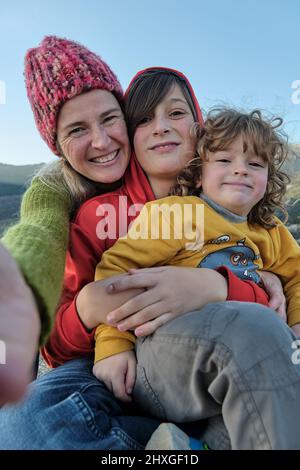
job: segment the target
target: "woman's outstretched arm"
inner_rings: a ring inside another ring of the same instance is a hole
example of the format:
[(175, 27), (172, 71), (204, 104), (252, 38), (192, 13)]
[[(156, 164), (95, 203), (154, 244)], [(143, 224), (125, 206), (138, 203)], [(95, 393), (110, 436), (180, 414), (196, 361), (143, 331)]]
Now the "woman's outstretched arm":
[(47, 185), (39, 178), (35, 178), (23, 197), (19, 222), (8, 230), (3, 237), (3, 243), (17, 262), (26, 282), (32, 290), (37, 303), (41, 320), (41, 343), (44, 342), (52, 327), (56, 308), (59, 301), (62, 289), (65, 261), (69, 232), (69, 224), (71, 205), (67, 192), (57, 190)]
[(142, 288), (146, 291), (140, 294), (113, 311), (108, 317), (110, 324), (117, 325), (125, 330), (130, 329), (134, 330), (137, 336), (149, 335), (166, 322), (177, 316), (193, 310), (198, 310), (208, 303), (232, 300), (254, 302), (268, 305), (269, 300), (264, 290), (252, 282), (241, 280), (226, 268), (222, 267), (219, 272), (210, 269), (198, 268), (189, 268), (169, 266), (131, 270), (131, 275), (119, 279), (113, 280), (106, 290), (112, 294), (122, 292), (128, 289)]

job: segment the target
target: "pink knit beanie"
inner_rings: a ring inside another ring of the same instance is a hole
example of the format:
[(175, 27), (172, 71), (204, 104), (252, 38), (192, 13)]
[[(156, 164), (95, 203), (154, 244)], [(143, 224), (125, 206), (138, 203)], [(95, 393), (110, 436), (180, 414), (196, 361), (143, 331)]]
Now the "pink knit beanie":
[(50, 148), (55, 154), (59, 155), (56, 145), (57, 135), (57, 120), (59, 112), (65, 102), (82, 93), (95, 89), (100, 89), (111, 91), (120, 102), (123, 96), (122, 88), (117, 78), (105, 62), (98, 56), (83, 46), (75, 42), (53, 36), (46, 36), (39, 47), (28, 50), (25, 59), (25, 82), (28, 96), (39, 132)]

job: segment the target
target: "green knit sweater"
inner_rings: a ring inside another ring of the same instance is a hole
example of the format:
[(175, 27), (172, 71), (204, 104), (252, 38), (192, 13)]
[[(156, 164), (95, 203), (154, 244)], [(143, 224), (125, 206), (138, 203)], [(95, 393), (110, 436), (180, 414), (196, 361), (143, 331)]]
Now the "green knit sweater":
[(71, 211), (71, 202), (67, 192), (59, 191), (46, 185), (39, 178), (35, 178), (23, 198), (21, 206), (20, 221), (6, 232), (2, 241), (16, 260), (27, 282), (34, 292), (40, 310), (42, 328), (41, 335), (41, 343), (45, 342), (53, 324), (55, 311), (62, 291), (65, 261), (69, 232), (69, 223)]

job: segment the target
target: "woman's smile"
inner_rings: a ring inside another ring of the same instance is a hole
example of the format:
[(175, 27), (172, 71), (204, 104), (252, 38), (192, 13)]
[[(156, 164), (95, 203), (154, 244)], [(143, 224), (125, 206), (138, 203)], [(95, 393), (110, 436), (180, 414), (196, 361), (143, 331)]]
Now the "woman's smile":
[(103, 165), (108, 166), (108, 164), (113, 163), (119, 156), (120, 149), (118, 149), (116, 150), (111, 152), (103, 156), (101, 156), (95, 157), (89, 160), (89, 162)]

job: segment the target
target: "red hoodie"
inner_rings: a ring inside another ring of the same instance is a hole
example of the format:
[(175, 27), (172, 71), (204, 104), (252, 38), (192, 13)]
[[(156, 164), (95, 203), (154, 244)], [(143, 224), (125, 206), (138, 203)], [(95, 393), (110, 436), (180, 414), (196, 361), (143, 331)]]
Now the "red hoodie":
[[(47, 344), (42, 349), (42, 354), (48, 365), (55, 367), (75, 357), (92, 355), (94, 350), (94, 331), (88, 333), (81, 322), (76, 310), (76, 298), (80, 290), (88, 283), (93, 281), (96, 266), (105, 250), (111, 247), (120, 236), (125, 234), (129, 223), (137, 216), (139, 212), (130, 214), (129, 208), (136, 204), (140, 204), (139, 211), (146, 202), (156, 199), (147, 178), (137, 161), (135, 155), (132, 155), (131, 161), (125, 173), (123, 186), (118, 190), (95, 197), (87, 201), (81, 206), (70, 227), (70, 233), (69, 248), (67, 253), (63, 292), (56, 316), (55, 325)], [(266, 293), (255, 284), (249, 281), (243, 281), (238, 278), (225, 267), (221, 267), (218, 271), (226, 277), (228, 284), (228, 300), (248, 301), (261, 303), (267, 305), (268, 301)], [(170, 70), (176, 73), (185, 80), (196, 108), (199, 122), (203, 123), (201, 111), (190, 83), (182, 73), (168, 69), (160, 68), (164, 70)], [(102, 235), (110, 229), (109, 236), (103, 239), (99, 238), (96, 233)], [(117, 223), (112, 223), (111, 213), (114, 208), (113, 220)], [(144, 71), (140, 71), (136, 76), (140, 75)]]

